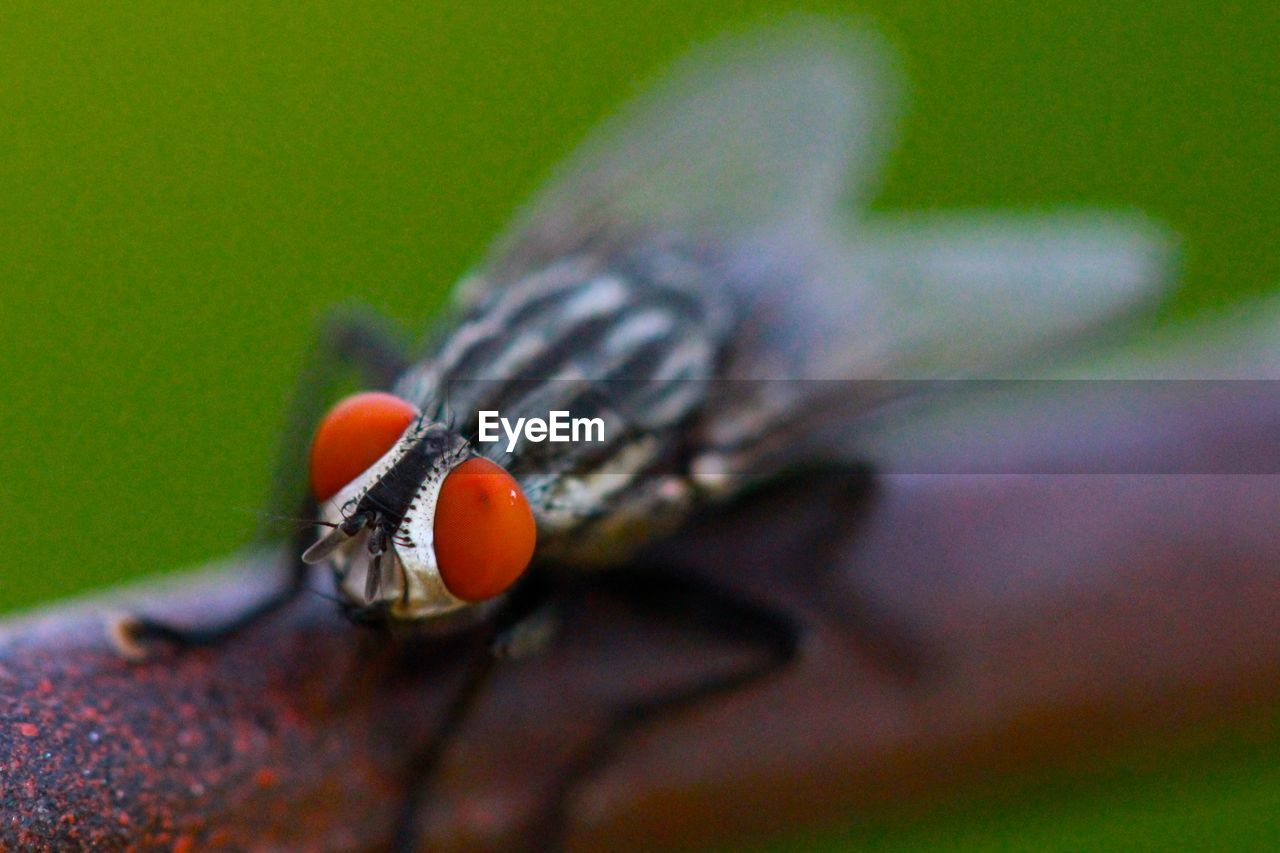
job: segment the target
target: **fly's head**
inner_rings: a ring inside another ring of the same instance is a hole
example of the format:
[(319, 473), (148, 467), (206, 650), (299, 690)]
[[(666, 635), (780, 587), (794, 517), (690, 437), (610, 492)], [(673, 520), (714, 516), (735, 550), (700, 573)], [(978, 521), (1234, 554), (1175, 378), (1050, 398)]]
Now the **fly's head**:
[(392, 395), (375, 392), (355, 395), (334, 407), (319, 426), (311, 450), (311, 485), (321, 511), (325, 534), (302, 555), (307, 563), (331, 562), (343, 596), (357, 611), (383, 614), (392, 621), (422, 621), (495, 598), (516, 582), (531, 561), (537, 534), (532, 514), (518, 483), (498, 465), (474, 454), (466, 439), (420, 415), (414, 406)]

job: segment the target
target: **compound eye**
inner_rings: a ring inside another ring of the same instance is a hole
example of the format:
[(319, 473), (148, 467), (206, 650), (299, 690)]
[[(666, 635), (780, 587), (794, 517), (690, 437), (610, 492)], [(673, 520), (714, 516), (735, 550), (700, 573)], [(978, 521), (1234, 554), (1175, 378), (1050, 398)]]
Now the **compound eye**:
[(310, 483), (313, 494), (320, 503), (326, 501), (354, 480), (393, 447), (411, 423), (419, 417), (419, 410), (409, 402), (385, 392), (362, 392), (341, 400), (326, 415), (318, 427), (310, 449)]
[(465, 601), (476, 602), (495, 597), (511, 586), (523, 573), (531, 561), (536, 541), (536, 526), (528, 503), (516, 480), (500, 466), (484, 458), (474, 457), (455, 467), (441, 485), (434, 516), (434, 547), (437, 564), (444, 584), (454, 596)]

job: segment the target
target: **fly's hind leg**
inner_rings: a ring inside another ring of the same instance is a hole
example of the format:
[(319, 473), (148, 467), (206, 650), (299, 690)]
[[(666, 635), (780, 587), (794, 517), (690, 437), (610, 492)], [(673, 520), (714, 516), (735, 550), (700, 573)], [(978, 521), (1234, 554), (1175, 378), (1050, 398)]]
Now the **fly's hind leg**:
[(199, 625), (176, 625), (160, 618), (143, 615), (129, 615), (111, 627), (111, 636), (121, 650), (132, 657), (145, 656), (146, 643), (157, 641), (184, 647), (212, 645), (228, 639), (282, 608), (306, 590), (310, 572), (300, 556), (315, 536), (310, 521), (318, 517), (318, 509), (306, 481), (307, 442), (298, 438), (308, 435), (343, 384), (358, 381), (364, 388), (387, 389), (406, 365), (402, 347), (384, 324), (368, 313), (349, 313), (331, 316), (324, 325), (320, 343), (301, 376), (288, 422), (287, 438), (282, 447), (268, 521), (255, 538), (258, 542), (273, 539), (281, 517), (289, 518), (292, 531), (283, 556), (280, 585), (256, 603), (220, 621)]
[(657, 618), (677, 618), (733, 641), (749, 644), (759, 650), (753, 661), (732, 671), (708, 675), (693, 682), (615, 708), (603, 730), (560, 772), (551, 789), (547, 805), (528, 835), (529, 849), (544, 850), (560, 849), (564, 845), (570, 799), (593, 774), (608, 763), (621, 743), (632, 733), (663, 718), (746, 687), (786, 667), (797, 656), (804, 630), (790, 615), (747, 598), (734, 591), (691, 574), (668, 569), (637, 567), (610, 573), (599, 580), (605, 591)]
[(791, 583), (805, 597), (807, 605), (837, 622), (857, 648), (886, 674), (909, 682), (919, 680), (936, 668), (938, 653), (904, 616), (888, 605), (877, 593), (873, 584), (855, 574), (849, 560), (850, 548), (879, 497), (881, 482), (872, 466), (843, 462), (799, 468), (752, 490), (735, 501), (735, 509), (748, 513), (759, 507), (771, 517), (786, 517), (793, 543), (790, 564)]

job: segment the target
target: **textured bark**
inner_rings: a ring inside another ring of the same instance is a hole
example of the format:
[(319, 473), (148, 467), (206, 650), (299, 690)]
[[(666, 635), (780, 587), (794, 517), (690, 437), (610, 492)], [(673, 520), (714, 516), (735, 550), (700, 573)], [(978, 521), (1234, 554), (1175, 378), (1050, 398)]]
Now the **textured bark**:
[[(704, 524), (651, 557), (688, 566), (798, 615), (809, 631), (799, 662), (737, 694), (670, 716), (629, 739), (571, 802), (571, 843), (593, 849), (725, 843), (903, 807), (1040, 774), (1129, 760), (1150, 745), (1191, 741), (1265, 713), (1280, 697), (1280, 475), (1121, 475), (885, 475), (863, 508), (852, 512), (821, 492), (782, 489)], [(82, 602), (11, 621), (0, 632), (0, 846), (271, 846), (300, 849), (378, 848), (390, 839), (410, 755), (428, 736), (473, 644), (467, 638), (407, 640), (348, 625), (323, 596), (310, 595), (242, 637), (217, 649), (159, 653), (142, 663), (124, 660), (107, 639), (110, 606)], [(423, 843), (443, 847), (500, 847), (517, 838), (556, 774), (621, 701), (742, 660), (749, 652), (672, 621), (650, 618), (601, 593), (567, 605), (560, 638), (545, 656), (504, 665), (444, 762)], [(1280, 392), (1262, 386), (1207, 413), (1172, 398), (1137, 420), (1131, 412), (1081, 414), (1081, 431), (1028, 429), (1018, 453), (1082, 470), (1120, 469), (1145, 453), (1175, 471), (1228, 453), (1274, 471), (1280, 454)], [(236, 609), (266, 586), (275, 571), (265, 556), (125, 597), (132, 608), (204, 619)], [(892, 652), (906, 638), (921, 667), (908, 673)], [(813, 531), (822, 531), (824, 560), (814, 558)]]

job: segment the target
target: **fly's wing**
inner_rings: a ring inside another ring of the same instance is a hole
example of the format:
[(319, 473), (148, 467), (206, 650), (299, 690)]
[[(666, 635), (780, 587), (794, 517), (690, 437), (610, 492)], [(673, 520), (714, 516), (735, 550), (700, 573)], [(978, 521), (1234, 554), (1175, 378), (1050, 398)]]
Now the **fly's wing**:
[[(938, 394), (896, 413), (891, 406), (867, 422), (854, 443), (846, 442), (841, 450), (873, 455), (885, 469), (903, 473), (1164, 473), (1265, 473), (1279, 470), (1280, 458), (1246, 439), (1252, 429), (1280, 411), (1273, 389), (1280, 376), (1280, 298), (1279, 294), (1234, 309), (1221, 316), (1083, 352), (1069, 354), (1045, 374), (1053, 381), (998, 383), (961, 396)], [(1189, 457), (1183, 452), (1187, 440), (1216, 423), (1229, 423), (1232, 440)]]
[(889, 51), (875, 37), (826, 22), (804, 21), (709, 45), (684, 60), (669, 77), (600, 127), (528, 205), (472, 281), (470, 296), (475, 299), (590, 248), (673, 232), (718, 249), (700, 286), (730, 299), (738, 312), (703, 430), (710, 473), (741, 475), (759, 455), (746, 452), (749, 445), (791, 446), (807, 411), (855, 416), (896, 393), (898, 382), (1015, 373), (1027, 353), (1081, 336), (1150, 295), (1169, 268), (1168, 242), (1142, 218), (1082, 211), (1014, 217), (985, 214), (922, 217), (850, 215), (843, 204), (864, 205), (874, 191), (894, 120), (896, 84)]
[(815, 217), (826, 219), (851, 191), (862, 198), (874, 187), (891, 130), (894, 74), (890, 73), (887, 48), (872, 36), (820, 20), (797, 19), (788, 25), (715, 41), (686, 56), (664, 77), (595, 130), (520, 213), (505, 237), (496, 242), (483, 271), (483, 280), (500, 285), (548, 265), (598, 239), (628, 239), (657, 230), (722, 234), (772, 228), (779, 223), (798, 224)]

